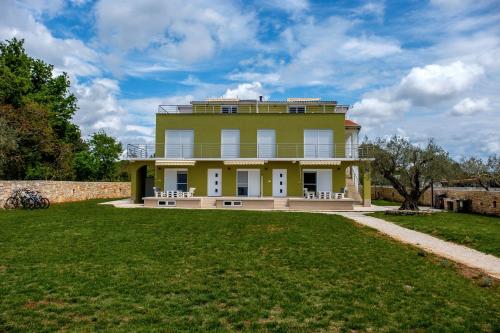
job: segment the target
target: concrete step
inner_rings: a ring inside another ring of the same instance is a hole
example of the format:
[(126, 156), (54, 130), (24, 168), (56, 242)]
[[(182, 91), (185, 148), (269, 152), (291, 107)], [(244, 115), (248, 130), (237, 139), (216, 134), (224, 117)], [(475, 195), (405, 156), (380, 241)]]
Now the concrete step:
[(287, 209), (288, 207), (288, 198), (274, 198), (274, 208), (277, 209)]
[(208, 197), (202, 197), (201, 200), (201, 208), (215, 208), (216, 200), (216, 198)]

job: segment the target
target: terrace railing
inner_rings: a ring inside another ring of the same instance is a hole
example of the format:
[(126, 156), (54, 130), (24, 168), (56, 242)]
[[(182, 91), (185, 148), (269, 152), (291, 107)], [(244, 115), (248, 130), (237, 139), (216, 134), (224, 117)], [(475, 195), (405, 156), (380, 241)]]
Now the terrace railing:
[(152, 159), (159, 158), (184, 160), (189, 159), (247, 159), (251, 158), (266, 159), (324, 159), (347, 158), (355, 159), (372, 157), (370, 146), (347, 144), (313, 144), (291, 143), (265, 144), (246, 143), (236, 144), (199, 143), (197, 144), (127, 144), (127, 159)]

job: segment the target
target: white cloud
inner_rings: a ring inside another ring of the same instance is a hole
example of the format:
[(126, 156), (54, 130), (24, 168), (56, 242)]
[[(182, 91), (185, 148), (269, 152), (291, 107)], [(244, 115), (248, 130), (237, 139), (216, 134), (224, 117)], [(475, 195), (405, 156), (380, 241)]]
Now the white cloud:
[(474, 115), (481, 112), (490, 110), (489, 100), (488, 98), (476, 99), (475, 100), (467, 97), (459, 102), (453, 106), (453, 110), (451, 112), (452, 115), (460, 116), (469, 115)]
[(74, 119), (82, 128), (84, 135), (88, 135), (98, 130), (104, 130), (113, 135), (119, 135), (124, 126), (123, 120), (127, 113), (123, 107), (119, 103), (117, 97), (120, 90), (117, 80), (98, 78), (86, 84), (78, 84), (74, 85), (75, 94), (78, 99), (78, 103), (79, 109), (75, 115)]
[(367, 97), (369, 98), (364, 98), (360, 101), (354, 104), (351, 113), (352, 117), (361, 118), (363, 119), (363, 124), (371, 125), (372, 124), (376, 124), (392, 118), (399, 114), (400, 116), (409, 109), (410, 103), (406, 100), (385, 100), (375, 97)]
[(256, 22), (255, 15), (249, 11), (244, 11), (232, 4), (224, 1), (218, 0), (209, 1), (205, 0), (185, 1), (180, 0), (160, 1), (153, 0), (135, 1), (121, 1), (118, 7), (115, 0), (102, 0), (96, 6), (97, 33), (101, 44), (126, 52), (133, 50), (145, 51), (143, 55), (156, 59), (167, 58), (173, 58), (186, 63), (193, 62), (213, 56), (220, 48), (231, 47), (249, 47), (255, 39), (256, 29)]
[(359, 70), (359, 65), (371, 61), (378, 60), (382, 61), (386, 57), (400, 53), (401, 49), (398, 41), (391, 38), (385, 38), (377, 35), (359, 32), (357, 22), (340, 17), (332, 16), (318, 22), (313, 18), (309, 18), (284, 30), (281, 35), (283, 48), (287, 51), (291, 58), (287, 64), (279, 66), (276, 70), (280, 76), (280, 83), (285, 86), (330, 85), (337, 83), (335, 75), (348, 70), (351, 74)]
[(11, 39), (15, 37), (25, 40), (25, 46), (29, 54), (35, 58), (39, 58), (55, 66), (56, 72), (68, 72), (71, 77), (80, 76), (98, 75), (101, 72), (97, 65), (99, 58), (98, 54), (92, 49), (88, 47), (80, 40), (71, 38), (57, 38), (48, 30), (46, 26), (39, 22), (36, 18), (38, 11), (47, 10), (53, 10), (60, 8), (57, 2), (43, 1), (31, 1), (18, 6), (16, 2), (9, 3), (8, 5), (3, 4), (0, 13), (0, 40)]
[(252, 83), (246, 83), (240, 84), (234, 89), (227, 89), (223, 96), (225, 98), (229, 98), (250, 99), (256, 99), (260, 97), (258, 96), (263, 96), (263, 88), (261, 82), (254, 82)]
[(277, 73), (269, 73), (247, 72), (242, 72), (240, 73), (232, 73), (228, 75), (228, 79), (236, 81), (258, 81), (264, 83), (272, 83), (270, 84), (278, 83), (280, 79), (280, 75)]
[[(448, 65), (438, 65), (434, 64), (421, 67), (412, 68), (408, 74), (402, 78), (398, 84), (385, 88), (365, 93), (362, 99), (354, 104), (352, 112), (354, 116), (368, 124), (379, 124), (384, 121), (402, 115), (413, 107), (418, 106), (431, 107), (435, 104), (450, 100), (471, 87), (483, 73), (482, 67), (472, 64), (465, 64), (461, 62), (455, 62)], [(454, 109), (454, 114), (468, 114), (485, 108), (488, 102), (483, 100), (473, 101), (469, 99), (461, 102)]]
[(394, 41), (374, 36), (375, 37), (368, 37), (364, 36), (360, 38), (351, 38), (347, 40), (344, 44), (340, 46), (340, 52), (346, 57), (350, 56), (356, 58), (367, 59), (374, 58), (378, 58), (393, 54), (400, 53), (401, 49), (398, 43)]
[(265, 1), (260, 2), (262, 5), (275, 8), (289, 12), (299, 13), (299, 12), (308, 10), (309, 8), (309, 1), (307, 0), (269, 0)]
[(465, 64), (459, 60), (448, 65), (439, 65), (433, 64), (422, 67), (417, 67), (412, 69), (409, 74), (402, 79), (397, 90), (398, 98), (409, 99), (416, 105), (427, 105), (441, 101), (454, 96), (472, 86), (484, 73), (483, 68), (475, 64)]
[(353, 10), (354, 14), (357, 15), (363, 16), (364, 15), (372, 15), (381, 20), (384, 16), (385, 8), (385, 6), (383, 2), (368, 2)]

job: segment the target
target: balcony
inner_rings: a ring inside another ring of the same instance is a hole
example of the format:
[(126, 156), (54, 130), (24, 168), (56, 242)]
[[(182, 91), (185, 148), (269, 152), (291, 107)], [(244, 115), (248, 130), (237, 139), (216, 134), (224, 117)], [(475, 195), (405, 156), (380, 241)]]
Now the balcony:
[(308, 144), (294, 143), (260, 144), (249, 143), (233, 144), (200, 143), (196, 144), (127, 144), (127, 159), (132, 160), (158, 159), (179, 160), (222, 160), (247, 159), (270, 160), (313, 160), (336, 159), (349, 160), (368, 159), (372, 157), (371, 148), (364, 145), (344, 144)]

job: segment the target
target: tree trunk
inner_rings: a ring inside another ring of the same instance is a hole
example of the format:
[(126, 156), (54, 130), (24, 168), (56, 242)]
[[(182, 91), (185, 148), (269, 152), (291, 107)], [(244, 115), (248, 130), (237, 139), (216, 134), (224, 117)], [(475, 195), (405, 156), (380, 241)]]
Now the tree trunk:
[(410, 195), (404, 197), (404, 200), (402, 204), (399, 209), (400, 210), (410, 210), (419, 211), (418, 202), (419, 197), (415, 197)]

